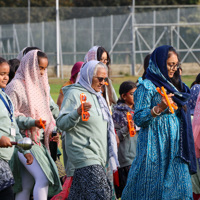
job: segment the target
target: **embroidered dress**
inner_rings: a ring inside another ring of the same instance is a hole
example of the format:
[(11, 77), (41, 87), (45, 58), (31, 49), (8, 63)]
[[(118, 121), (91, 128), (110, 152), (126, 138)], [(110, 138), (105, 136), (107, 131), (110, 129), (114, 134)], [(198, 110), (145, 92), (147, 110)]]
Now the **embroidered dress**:
[(155, 118), (152, 117), (150, 109), (157, 105), (162, 100), (158, 92), (157, 94), (156, 87), (148, 80), (140, 81), (140, 84), (134, 95), (134, 99), (136, 103), (134, 122), (141, 127), (137, 142), (137, 154), (132, 164), (129, 174), (126, 187), (123, 192), (122, 199), (127, 200), (132, 199), (145, 200), (182, 199), (192, 199), (192, 189), (190, 176), (187, 164), (178, 156), (179, 150), (179, 141), (180, 137), (179, 132), (179, 120), (176, 114), (163, 113), (159, 116)]

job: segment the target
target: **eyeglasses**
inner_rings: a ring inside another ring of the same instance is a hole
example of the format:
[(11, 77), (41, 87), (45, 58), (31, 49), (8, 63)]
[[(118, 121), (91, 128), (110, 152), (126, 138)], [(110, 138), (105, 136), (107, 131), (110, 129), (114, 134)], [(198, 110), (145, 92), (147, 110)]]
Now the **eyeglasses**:
[(99, 82), (104, 82), (102, 81), (107, 82), (108, 80), (107, 76), (106, 78), (100, 77), (95, 77), (97, 78)]
[(180, 67), (180, 63), (175, 64), (171, 63), (166, 64), (170, 67), (170, 69), (174, 70), (175, 68), (179, 69)]

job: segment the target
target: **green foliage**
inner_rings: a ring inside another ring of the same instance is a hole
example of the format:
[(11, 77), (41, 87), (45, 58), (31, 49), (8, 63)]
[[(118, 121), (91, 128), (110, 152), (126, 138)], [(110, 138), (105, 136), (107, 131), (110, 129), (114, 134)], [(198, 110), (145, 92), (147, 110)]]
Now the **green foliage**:
[[(59, 0), (59, 4), (62, 8), (62, 6), (71, 7), (89, 7), (108, 6), (127, 6), (132, 5), (132, 0)], [(136, 0), (134, 5), (183, 5), (196, 4), (200, 3), (200, 0)], [(28, 3), (28, 0), (0, 0), (0, 7), (27, 7)], [(30, 0), (31, 6), (34, 7), (55, 7), (56, 1), (54, 0), (39, 0), (41, 1), (35, 0)]]

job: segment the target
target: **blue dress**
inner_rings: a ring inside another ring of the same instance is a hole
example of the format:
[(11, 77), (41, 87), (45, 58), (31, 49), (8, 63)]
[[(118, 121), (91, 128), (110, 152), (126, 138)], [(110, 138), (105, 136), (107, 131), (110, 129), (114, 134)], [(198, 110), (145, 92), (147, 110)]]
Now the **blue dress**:
[(160, 116), (153, 118), (151, 114), (151, 109), (159, 103), (161, 102), (161, 97), (153, 83), (147, 79), (143, 81), (140, 79), (138, 88), (134, 94), (135, 108), (134, 122), (135, 122), (137, 126), (141, 127), (138, 138), (137, 145), (137, 154), (132, 164), (129, 174), (126, 187), (123, 189), (122, 200), (159, 200), (163, 199), (168, 200), (177, 199), (183, 200), (192, 199), (192, 186), (188, 166), (179, 156), (179, 119), (176, 112), (173, 114), (169, 113), (167, 108)]

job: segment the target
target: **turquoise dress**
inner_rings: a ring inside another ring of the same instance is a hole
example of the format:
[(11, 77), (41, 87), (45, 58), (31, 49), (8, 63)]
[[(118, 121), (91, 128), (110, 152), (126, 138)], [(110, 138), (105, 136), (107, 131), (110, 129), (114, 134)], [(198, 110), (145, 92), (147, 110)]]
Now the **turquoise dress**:
[(167, 108), (160, 116), (153, 118), (151, 114), (151, 109), (161, 102), (161, 96), (156, 90), (156, 88), (152, 82), (146, 79), (144, 81), (140, 79), (138, 88), (134, 94), (135, 108), (134, 122), (135, 122), (137, 126), (141, 127), (137, 142), (137, 153), (130, 169), (126, 187), (123, 189), (122, 200), (159, 200), (163, 199), (168, 200), (177, 199), (183, 200), (192, 199), (192, 186), (188, 166), (179, 156), (179, 121), (178, 112), (173, 114), (169, 113)]

